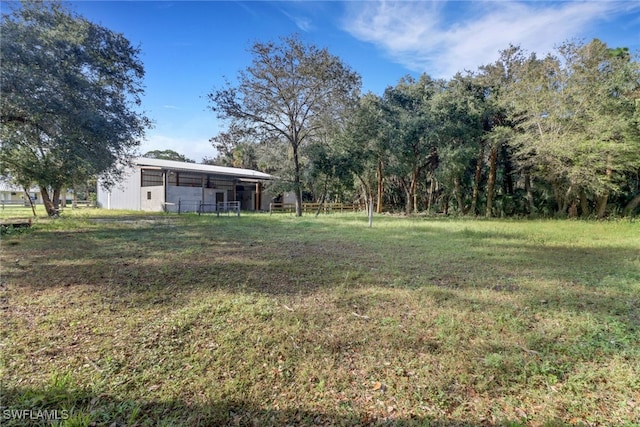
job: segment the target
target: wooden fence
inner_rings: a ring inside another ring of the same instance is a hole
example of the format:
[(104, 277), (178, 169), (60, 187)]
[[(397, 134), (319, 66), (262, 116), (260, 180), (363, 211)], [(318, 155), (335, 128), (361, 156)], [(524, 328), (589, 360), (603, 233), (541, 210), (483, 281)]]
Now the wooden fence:
[[(0, 200), (0, 209), (3, 210), (6, 208), (20, 207), (24, 208), (25, 207), (29, 208), (31, 207), (28, 200), (24, 200)], [(86, 200), (77, 200), (75, 208), (95, 208), (95, 202)], [(74, 208), (72, 201), (67, 201), (66, 204), (59, 203), (59, 209), (61, 210), (64, 208)], [(34, 202), (34, 206), (38, 207), (43, 205), (42, 202)]]
[(5, 207), (9, 208), (14, 207), (30, 207), (29, 203), (24, 200), (0, 200), (0, 205), (2, 210), (6, 209), (5, 208)]
[[(302, 203), (302, 209), (304, 213), (316, 213), (320, 208), (320, 212), (326, 214), (340, 212), (354, 212), (364, 209), (360, 205), (351, 203)], [(270, 203), (269, 213), (295, 213), (295, 203)]]

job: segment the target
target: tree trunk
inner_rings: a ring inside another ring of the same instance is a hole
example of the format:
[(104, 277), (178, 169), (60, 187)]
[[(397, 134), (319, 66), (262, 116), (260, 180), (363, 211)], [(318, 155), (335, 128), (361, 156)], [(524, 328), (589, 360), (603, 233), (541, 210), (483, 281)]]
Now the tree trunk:
[(61, 189), (59, 188), (54, 188), (53, 197), (53, 205), (57, 215), (59, 213), (61, 198)]
[(529, 174), (528, 173), (524, 175), (524, 183), (527, 200), (528, 202), (529, 214), (533, 214), (535, 211), (535, 206), (533, 194), (531, 186), (531, 179)]
[(559, 185), (556, 179), (551, 184), (553, 191), (554, 197), (556, 204), (556, 212), (558, 213), (563, 212), (563, 202)]
[(640, 193), (638, 193), (628, 202), (623, 211), (625, 216), (626, 215), (631, 215), (636, 208), (640, 205)]
[(406, 198), (405, 209), (405, 213), (406, 215), (410, 215), (411, 213), (411, 195), (410, 190), (406, 189), (405, 188)]
[(570, 206), (570, 202), (572, 202), (573, 189), (573, 185), (570, 185), (567, 191), (566, 191), (562, 205), (561, 211), (559, 212), (563, 213), (568, 212)]
[(568, 217), (571, 218), (577, 218), (578, 214), (578, 204), (576, 200), (574, 199), (568, 209)]
[[(609, 190), (606, 190), (605, 193), (598, 198), (596, 208), (597, 216), (598, 220), (604, 218), (606, 212), (607, 204), (610, 192)], [(613, 171), (611, 167), (607, 167), (606, 172), (607, 181), (610, 181)], [(611, 161), (611, 156), (609, 155), (606, 162), (610, 165)]]
[(504, 170), (503, 173), (503, 190), (504, 194), (509, 195), (514, 195), (513, 169), (507, 148), (506, 144), (502, 144), (501, 151), (501, 157)]
[(431, 209), (433, 202), (433, 195), (435, 191), (435, 186), (436, 182), (434, 177), (432, 176), (431, 178), (428, 195), (427, 204), (427, 212), (431, 214)]
[(405, 192), (406, 197), (405, 206), (405, 213), (406, 215), (410, 215), (411, 211), (411, 206), (412, 196), (410, 188), (410, 183), (408, 186), (405, 179), (401, 179), (400, 181)]
[(412, 173), (410, 185), (411, 212), (416, 213), (417, 213), (418, 209), (417, 208), (418, 205), (417, 200), (417, 194), (418, 178), (419, 172), (414, 170)]
[(365, 205), (367, 210), (367, 212), (373, 202), (373, 194), (372, 189), (364, 179), (358, 174), (356, 174), (356, 176), (360, 182), (363, 190), (365, 194)]
[(382, 160), (378, 160), (377, 187), (377, 204), (376, 213), (382, 213), (383, 209), (383, 165)]
[(464, 214), (464, 204), (463, 200), (462, 193), (460, 178), (461, 177), (457, 176), (454, 179), (454, 190), (459, 212), (460, 214)]
[(29, 193), (28, 188), (25, 187), (23, 190), (24, 190), (25, 195), (29, 201), (29, 204), (31, 208), (34, 217), (36, 217), (37, 216), (35, 206), (31, 197)]
[(325, 175), (325, 179), (324, 186), (322, 196), (320, 201), (316, 212), (315, 217), (318, 217), (324, 204), (328, 188), (328, 183), (329, 177)]
[(298, 149), (297, 145), (293, 145), (294, 169), (294, 188), (296, 200), (296, 216), (301, 218), (302, 214), (302, 188), (300, 180), (300, 168), (298, 154)]
[(470, 211), (473, 215), (477, 215), (477, 203), (479, 195), (480, 182), (482, 174), (482, 170), (484, 159), (484, 144), (481, 144), (476, 165), (475, 176), (475, 181), (473, 189)]
[(73, 191), (72, 205), (72, 209), (77, 209), (78, 206), (77, 205), (78, 200), (77, 197), (77, 188), (75, 184), (74, 184), (72, 189)]
[(412, 197), (412, 211), (414, 214), (418, 212), (418, 208), (417, 187), (417, 180), (412, 181), (412, 189), (411, 187)]
[(57, 200), (59, 197), (60, 189), (54, 190), (53, 198), (53, 202), (46, 187), (42, 186), (40, 188), (44, 206), (49, 217), (58, 217), (58, 204)]
[(489, 173), (487, 187), (487, 202), (485, 214), (486, 217), (492, 217), (492, 206), (494, 193), (495, 189), (495, 185), (497, 173), (497, 167), (498, 147), (494, 146), (491, 149), (489, 159)]
[(596, 214), (598, 219), (600, 219), (604, 218), (606, 212), (607, 204), (609, 196), (609, 191), (607, 191), (602, 195), (598, 197), (596, 205)]
[(580, 204), (581, 216), (584, 218), (588, 217), (591, 214), (587, 196), (584, 190), (581, 190), (580, 195)]

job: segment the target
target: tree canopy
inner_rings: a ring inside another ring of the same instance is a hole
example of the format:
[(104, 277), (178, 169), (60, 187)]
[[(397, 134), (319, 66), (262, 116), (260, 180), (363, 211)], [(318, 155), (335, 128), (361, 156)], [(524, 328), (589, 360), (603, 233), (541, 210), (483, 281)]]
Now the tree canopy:
[(558, 50), (558, 57), (550, 55), (540, 60), (534, 56), (524, 62), (519, 72), (519, 77), (508, 96), (514, 107), (512, 113), (518, 132), (511, 142), (517, 151), (518, 160), (531, 170), (533, 176), (552, 185), (559, 203), (565, 210), (581, 201), (583, 211), (590, 212), (589, 201), (593, 204), (598, 218), (604, 215), (609, 195), (619, 191), (629, 173), (640, 170), (640, 144), (638, 123), (634, 121), (640, 81), (640, 68), (638, 62), (632, 62), (624, 49), (610, 49), (598, 39), (588, 44), (565, 43)]
[(2, 173), (23, 184), (39, 185), (48, 214), (55, 215), (61, 188), (100, 174), (107, 185), (116, 181), (121, 168), (136, 152), (144, 132), (150, 125), (149, 119), (138, 110), (143, 92), (142, 80), (144, 75), (143, 65), (138, 58), (140, 52), (123, 36), (73, 13), (57, 2), (45, 2), (25, 1), (10, 12), (2, 15), (2, 39), (0, 81), (0, 134)]
[(186, 156), (175, 151), (170, 149), (166, 149), (164, 150), (152, 150), (147, 152), (143, 154), (143, 157), (151, 158), (156, 159), (170, 160), (191, 163), (195, 163), (195, 161), (186, 157)]
[[(285, 67), (289, 46), (257, 45), (257, 63), (242, 75), (240, 88), (214, 93), (215, 109), (234, 119), (230, 131), (215, 138), (227, 159), (246, 159), (257, 165), (267, 165), (266, 159), (297, 158), (301, 146), (305, 154), (296, 165), (297, 189), (303, 188), (318, 202), (329, 195), (368, 205), (377, 189), (377, 208), (410, 213), (421, 211), (492, 216), (529, 215), (602, 217), (610, 213), (634, 213), (640, 204), (640, 64), (627, 48), (611, 48), (597, 39), (588, 43), (568, 42), (559, 46), (554, 53), (541, 57), (512, 45), (501, 51), (497, 61), (478, 67), (477, 72), (460, 73), (448, 80), (436, 80), (425, 74), (417, 78), (403, 77), (380, 96), (369, 93), (360, 97), (355, 108), (339, 108), (332, 103), (330, 120), (321, 120), (322, 114), (291, 115), (295, 111), (315, 113), (316, 109), (293, 109), (312, 96), (287, 72), (300, 65)], [(271, 139), (288, 145), (271, 144), (274, 150), (248, 149)], [(297, 49), (300, 58), (310, 53)]]
[(302, 215), (302, 161), (306, 145), (324, 138), (335, 123), (344, 119), (344, 112), (357, 102), (361, 82), (359, 75), (349, 69), (339, 58), (331, 55), (327, 50), (303, 43), (298, 36), (283, 38), (281, 42), (255, 43), (252, 47), (253, 63), (239, 74), (236, 88), (230, 85), (209, 94), (212, 109), (221, 119), (228, 119), (240, 140), (269, 144), (281, 144), (285, 142), (289, 149), (289, 156), (292, 166), (291, 188), (296, 194), (296, 215)]

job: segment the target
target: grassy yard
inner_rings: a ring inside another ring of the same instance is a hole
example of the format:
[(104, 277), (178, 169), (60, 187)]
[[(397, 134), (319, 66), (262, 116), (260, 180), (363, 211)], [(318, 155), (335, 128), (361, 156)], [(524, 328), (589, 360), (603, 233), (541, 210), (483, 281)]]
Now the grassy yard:
[(60, 220), (38, 219), (28, 232), (2, 235), (0, 302), (2, 316), (0, 425), (25, 425), (11, 410), (25, 411), (34, 418), (56, 415), (68, 426), (177, 425), (409, 425), (472, 426), (495, 425), (640, 425), (640, 222), (522, 221), (377, 217), (371, 230), (363, 214), (297, 218), (287, 215), (200, 216), (147, 215), (81, 210), (66, 212)]

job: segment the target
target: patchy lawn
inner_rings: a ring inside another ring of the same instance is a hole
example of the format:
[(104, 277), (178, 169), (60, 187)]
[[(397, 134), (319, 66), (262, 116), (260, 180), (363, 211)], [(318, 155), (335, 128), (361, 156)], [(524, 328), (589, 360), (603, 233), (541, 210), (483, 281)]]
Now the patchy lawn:
[(29, 231), (2, 235), (0, 309), (3, 316), (0, 414), (2, 425), (24, 425), (27, 414), (34, 424), (50, 416), (65, 425), (462, 425), (640, 425), (640, 223), (627, 222), (523, 221), (376, 217), (372, 230), (362, 214), (295, 218), (288, 215), (246, 215), (234, 217), (120, 214), (86, 210), (55, 220), (37, 220)]

